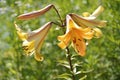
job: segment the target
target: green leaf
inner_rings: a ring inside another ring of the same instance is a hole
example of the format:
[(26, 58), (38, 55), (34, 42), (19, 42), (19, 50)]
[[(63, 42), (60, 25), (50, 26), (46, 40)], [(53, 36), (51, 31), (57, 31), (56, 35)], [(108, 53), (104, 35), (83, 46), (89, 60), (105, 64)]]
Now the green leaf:
[(63, 73), (63, 74), (57, 76), (57, 78), (60, 78), (68, 80), (73, 80), (70, 78), (72, 75), (67, 73)]
[(89, 73), (93, 71), (93, 69), (85, 71), (82, 71), (82, 73)]
[(76, 75), (83, 73), (81, 72), (83, 71), (79, 71), (74, 74)]
[(85, 80), (87, 76), (86, 74), (85, 76), (84, 76), (78, 80)]
[(69, 69), (70, 69), (69, 63), (67, 61), (63, 60), (59, 60), (58, 63), (58, 65), (64, 66), (65, 67)]

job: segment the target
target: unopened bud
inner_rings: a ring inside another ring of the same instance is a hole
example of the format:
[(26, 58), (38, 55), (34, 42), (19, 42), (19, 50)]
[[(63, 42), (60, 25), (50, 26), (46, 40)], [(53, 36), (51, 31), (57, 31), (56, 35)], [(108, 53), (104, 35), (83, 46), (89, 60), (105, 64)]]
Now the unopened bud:
[(35, 18), (44, 14), (52, 8), (54, 6), (51, 4), (42, 9), (37, 11), (33, 11), (33, 12), (23, 14), (17, 17), (19, 20), (28, 20), (34, 18)]

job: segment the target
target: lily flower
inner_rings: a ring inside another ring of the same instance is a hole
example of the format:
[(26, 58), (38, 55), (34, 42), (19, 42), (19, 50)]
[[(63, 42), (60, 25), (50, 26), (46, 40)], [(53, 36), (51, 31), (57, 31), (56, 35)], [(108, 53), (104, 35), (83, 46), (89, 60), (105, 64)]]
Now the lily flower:
[(17, 31), (17, 33), (20, 38), (23, 42), (22, 46), (27, 56), (28, 55), (32, 55), (34, 52), (34, 56), (37, 61), (42, 61), (43, 59), (43, 57), (40, 53), (40, 51), (41, 47), (46, 35), (47, 35), (49, 29), (51, 28), (52, 22), (49, 22), (47, 23), (43, 26), (36, 30), (29, 32), (23, 32), (23, 30), (19, 29), (21, 28), (16, 25), (18, 24), (15, 24), (15, 27)]
[(67, 28), (66, 33), (64, 35), (60, 36), (58, 36), (58, 40), (62, 42), (58, 43), (58, 46), (63, 49), (65, 49), (68, 45), (70, 41), (72, 42), (75, 49), (78, 53), (79, 55), (84, 56), (85, 54), (86, 46), (84, 38), (85, 39), (89, 39), (87, 40), (92, 39), (94, 32), (90, 29), (92, 28), (86, 27), (88, 28), (83, 28), (78, 26), (68, 14), (66, 17), (66, 21), (67, 25), (66, 23)]
[[(81, 27), (85, 28), (89, 27), (93, 29), (94, 32), (95, 30), (95, 36), (97, 37), (97, 38), (101, 36), (102, 35), (98, 36), (99, 35), (96, 36), (96, 34), (101, 34), (102, 34), (102, 33), (99, 28), (97, 28), (97, 31), (96, 28), (94, 27), (98, 26), (97, 27), (102, 27), (106, 25), (106, 21), (104, 20), (96, 20), (97, 17), (103, 12), (104, 8), (101, 6), (99, 6), (90, 16), (90, 13), (86, 12), (83, 13), (83, 16), (79, 16), (79, 15), (72, 13), (73, 14), (69, 14), (76, 24), (80, 26)], [(95, 29), (94, 29), (94, 28), (95, 28)]]

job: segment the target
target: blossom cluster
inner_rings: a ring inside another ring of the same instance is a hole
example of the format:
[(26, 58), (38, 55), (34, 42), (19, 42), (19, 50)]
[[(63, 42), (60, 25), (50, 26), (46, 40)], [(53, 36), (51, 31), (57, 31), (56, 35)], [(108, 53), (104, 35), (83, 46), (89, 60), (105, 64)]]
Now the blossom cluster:
[[(81, 56), (83, 56), (85, 55), (86, 47), (86, 42), (87, 40), (91, 40), (94, 37), (98, 38), (101, 37), (102, 33), (100, 29), (101, 27), (106, 25), (106, 21), (102, 20), (97, 20), (96, 18), (103, 12), (104, 8), (101, 6), (100, 6), (91, 14), (87, 12), (84, 12), (82, 16), (78, 15), (74, 13), (67, 14), (66, 16), (66, 20), (64, 24), (67, 24), (64, 26), (66, 29), (66, 31), (64, 35), (58, 36), (58, 41), (59, 39), (60, 43), (58, 43), (58, 46), (63, 49), (65, 49), (71, 42), (73, 45), (73, 47), (77, 53)], [(39, 28), (30, 32), (25, 32), (16, 24), (18, 23), (14, 23), (15, 27), (17, 31), (17, 33), (19, 37), (23, 42), (22, 46), (24, 51), (26, 55), (30, 55), (34, 54), (34, 56), (37, 61), (41, 61), (43, 60), (43, 56), (40, 54), (40, 50), (42, 46), (44, 40), (53, 23), (54, 22), (47, 22), (46, 24)], [(21, 15), (17, 17), (20, 20), (27, 20), (40, 16), (44, 14), (52, 8), (54, 8), (56, 10), (55, 6), (51, 4), (40, 10), (24, 14)], [(100, 28), (97, 28), (98, 27)]]

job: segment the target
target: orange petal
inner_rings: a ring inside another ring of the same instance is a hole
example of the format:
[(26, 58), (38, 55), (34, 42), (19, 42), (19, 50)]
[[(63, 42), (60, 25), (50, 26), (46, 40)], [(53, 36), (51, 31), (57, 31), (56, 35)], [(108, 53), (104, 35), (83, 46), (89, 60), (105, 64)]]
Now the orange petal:
[(63, 49), (66, 48), (66, 47), (70, 41), (71, 37), (70, 32), (62, 36), (58, 36), (58, 40), (62, 41), (57, 45)]
[(83, 39), (79, 38), (76, 38), (76, 42), (73, 42), (74, 47), (76, 51), (76, 53), (77, 51), (79, 55), (84, 56), (85, 55), (86, 45)]
[(56, 38), (60, 41), (63, 41), (67, 35), (65, 34), (66, 35), (59, 36)]
[(70, 31), (64, 35), (60, 36), (59, 36), (56, 38), (60, 41), (65, 41), (69, 39), (71, 35), (71, 32)]
[(63, 43), (65, 42), (61, 42), (57, 44), (59, 45), (58, 46), (63, 49), (65, 49), (67, 45), (68, 44)]

